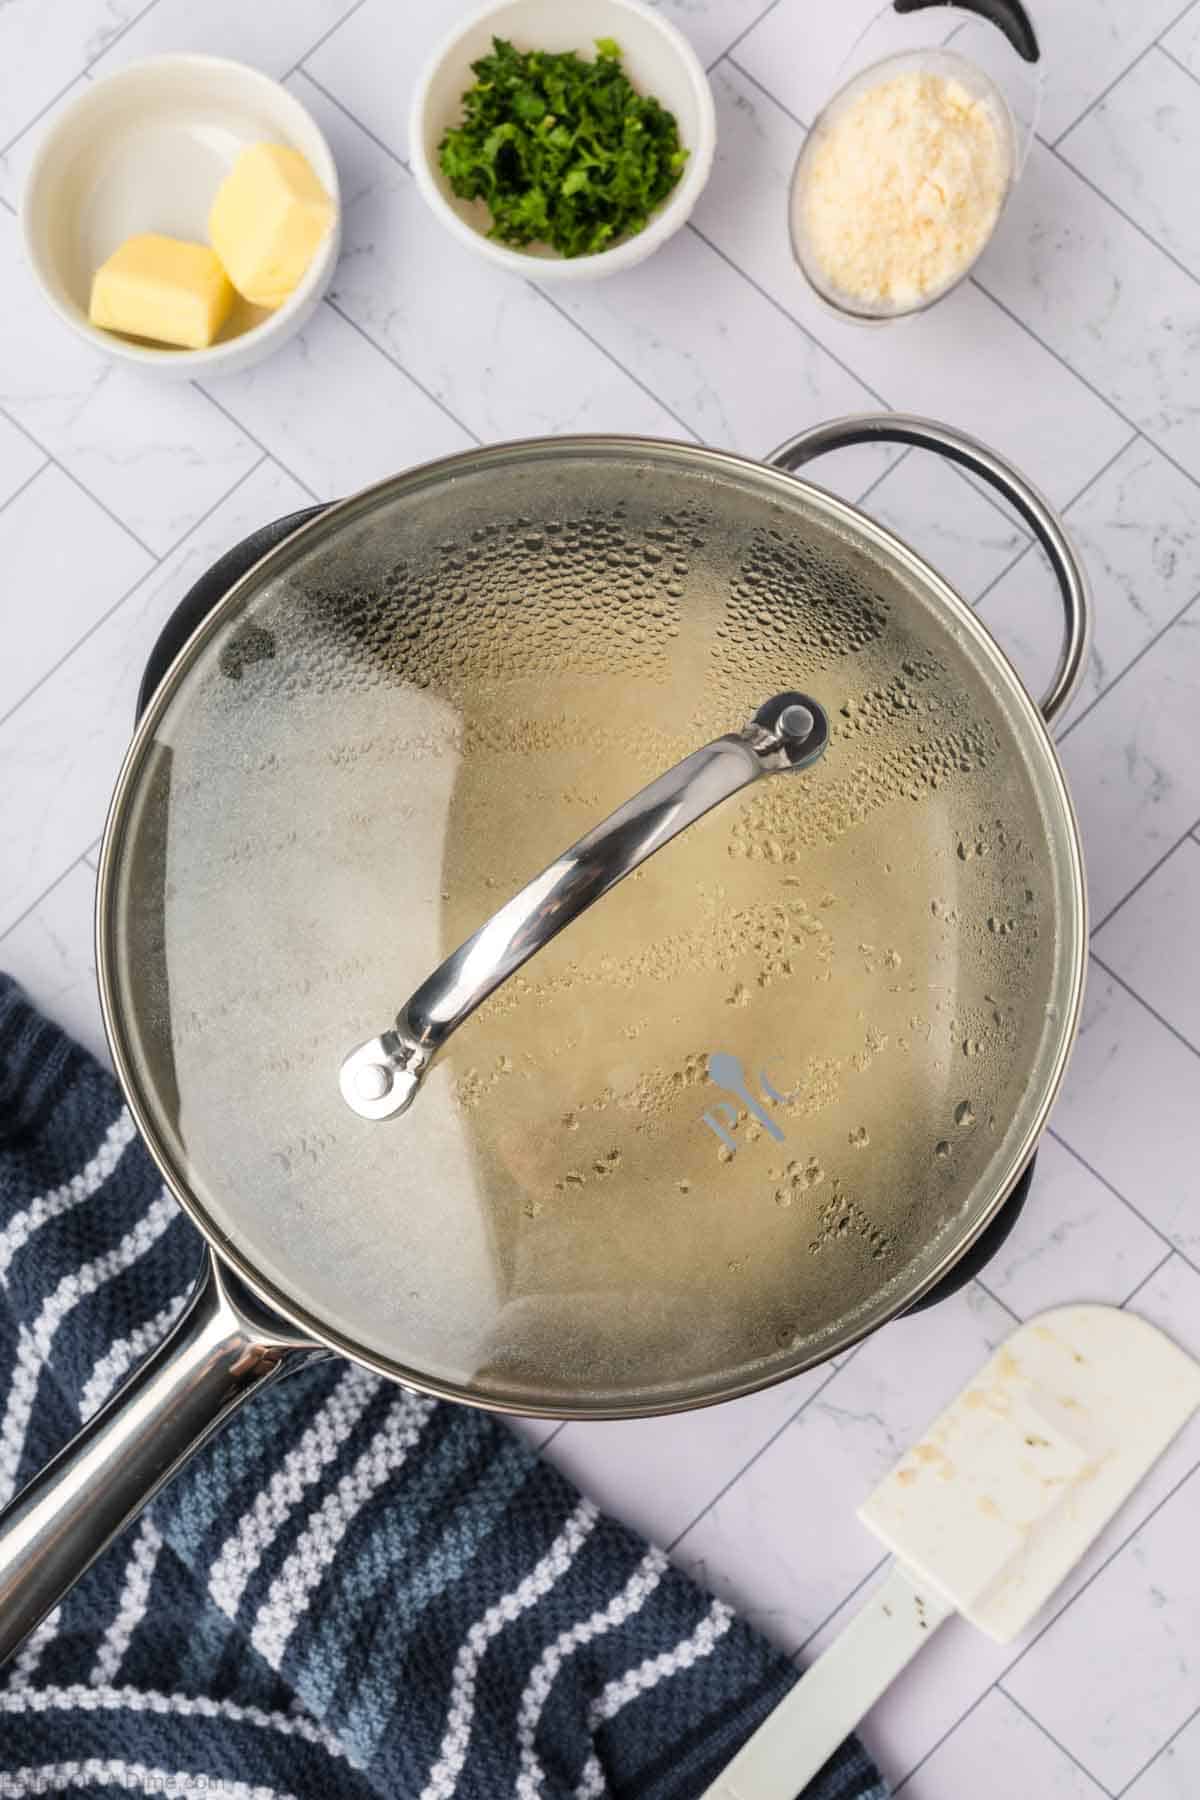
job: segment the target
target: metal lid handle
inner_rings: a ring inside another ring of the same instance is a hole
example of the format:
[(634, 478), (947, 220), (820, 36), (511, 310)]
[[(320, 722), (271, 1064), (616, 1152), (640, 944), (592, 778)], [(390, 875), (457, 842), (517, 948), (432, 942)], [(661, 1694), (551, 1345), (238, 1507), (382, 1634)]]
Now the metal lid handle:
[(828, 721), (818, 702), (800, 693), (783, 693), (766, 703), (743, 730), (725, 735), (695, 751), (643, 789), (570, 848), (512, 898), (453, 953), (419, 988), (399, 1011), (394, 1027), (354, 1049), (342, 1062), (339, 1078), (343, 1098), (359, 1116), (374, 1120), (395, 1116), (408, 1109), (437, 1051), (483, 1001), (575, 918), (656, 852), (717, 805), (765, 775), (808, 767), (820, 757), (828, 742)]
[(1053, 681), (1039, 704), (1044, 719), (1051, 724), (1073, 697), (1085, 670), (1091, 635), (1093, 609), (1086, 571), (1059, 515), (1042, 496), (1010, 463), (974, 438), (934, 421), (898, 413), (855, 415), (812, 428), (785, 442), (768, 460), (775, 466), (792, 473), (826, 452), (863, 443), (891, 441), (931, 450), (972, 471), (1005, 498), (1031, 528), (1046, 554), (1058, 582), (1065, 613), (1064, 642)]

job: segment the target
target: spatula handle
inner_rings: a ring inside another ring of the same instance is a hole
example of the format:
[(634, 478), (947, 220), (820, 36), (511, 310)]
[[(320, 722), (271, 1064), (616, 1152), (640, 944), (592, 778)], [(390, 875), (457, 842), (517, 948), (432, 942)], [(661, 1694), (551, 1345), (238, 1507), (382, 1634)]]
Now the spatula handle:
[(880, 1696), (953, 1609), (899, 1563), (894, 1563), (886, 1579), (833, 1643), (811, 1666), (707, 1792), (703, 1800), (793, 1800), (826, 1762)]

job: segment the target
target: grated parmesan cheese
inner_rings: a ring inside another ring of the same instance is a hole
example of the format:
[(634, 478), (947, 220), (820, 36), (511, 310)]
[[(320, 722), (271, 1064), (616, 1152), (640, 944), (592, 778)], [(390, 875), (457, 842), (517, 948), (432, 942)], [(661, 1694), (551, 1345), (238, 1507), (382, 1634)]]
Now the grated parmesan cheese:
[(894, 311), (911, 309), (953, 284), (984, 247), (994, 227), (1007, 192), (1012, 158), (1007, 123), (987, 97), (974, 97), (960, 80), (927, 70), (911, 70), (879, 82), (833, 108), (815, 132), (796, 200), (802, 237), (821, 286), (869, 307)]

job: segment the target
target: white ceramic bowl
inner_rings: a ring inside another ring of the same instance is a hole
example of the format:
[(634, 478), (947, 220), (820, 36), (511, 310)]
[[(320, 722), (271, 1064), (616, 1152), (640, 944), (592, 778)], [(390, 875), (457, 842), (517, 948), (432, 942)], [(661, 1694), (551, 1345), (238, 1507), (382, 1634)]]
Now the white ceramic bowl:
[[(430, 58), (414, 92), (410, 120), (410, 157), (419, 188), (435, 214), (455, 236), (493, 262), (539, 280), (578, 280), (616, 273), (645, 259), (686, 222), (710, 174), (716, 142), (715, 106), (703, 65), (683, 35), (658, 13), (634, 0), (496, 0), (455, 29)], [(439, 166), (438, 147), (446, 130), (462, 120), (461, 96), (475, 83), (471, 63), (490, 52), (493, 36), (511, 41), (518, 50), (576, 51), (587, 57), (598, 38), (611, 37), (620, 45), (624, 70), (639, 93), (656, 98), (675, 115), (689, 161), (676, 187), (642, 230), (600, 253), (568, 259), (544, 245), (518, 250), (487, 238), (491, 216), (482, 201), (462, 201), (454, 195)]]
[[(183, 378), (234, 371), (263, 359), (304, 325), (331, 279), (338, 253), (340, 217), (337, 171), (326, 137), (303, 106), (278, 83), (246, 65), (206, 55), (174, 54), (144, 59), (94, 83), (60, 114), (37, 149), (22, 195), (21, 222), (27, 260), (50, 306), (79, 334), (117, 360)], [(206, 243), (208, 214), (218, 187), (244, 146), (263, 141), (286, 143), (304, 155), (335, 204), (335, 222), (294, 293), (273, 313), (240, 300), (215, 345), (195, 350), (154, 346), (97, 329), (86, 316), (94, 271), (128, 236), (149, 231)]]

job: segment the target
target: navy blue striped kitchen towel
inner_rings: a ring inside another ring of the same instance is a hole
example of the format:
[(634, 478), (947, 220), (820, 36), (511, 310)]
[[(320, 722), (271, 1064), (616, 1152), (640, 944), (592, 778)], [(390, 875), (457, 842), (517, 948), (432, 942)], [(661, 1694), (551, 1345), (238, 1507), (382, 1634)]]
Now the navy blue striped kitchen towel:
[[(790, 1663), (626, 1529), (604, 1517), (492, 1417), (409, 1394), (343, 1362), (329, 1361), (294, 1374), (233, 1419), (37, 1630), (0, 1679), (0, 1796), (54, 1795), (97, 1789), (252, 1800), (335, 1795), (368, 1800), (585, 1800), (689, 1800), (701, 1792), (796, 1677)], [(0, 976), (0, 1495), (4, 1503), (138, 1363), (182, 1309), (201, 1252), (197, 1234), (159, 1182), (111, 1077)], [(811, 1800), (882, 1800), (886, 1790), (860, 1747), (848, 1743), (809, 1790)]]

